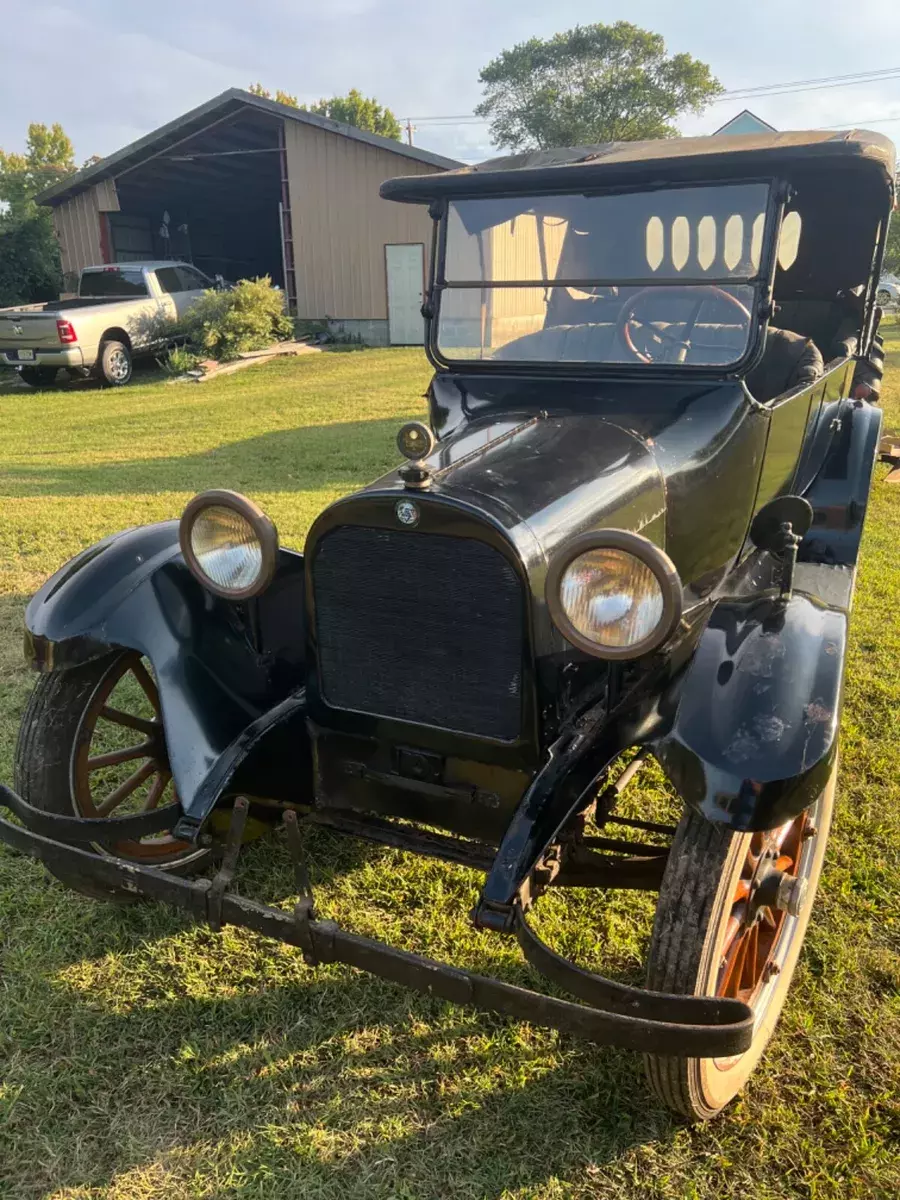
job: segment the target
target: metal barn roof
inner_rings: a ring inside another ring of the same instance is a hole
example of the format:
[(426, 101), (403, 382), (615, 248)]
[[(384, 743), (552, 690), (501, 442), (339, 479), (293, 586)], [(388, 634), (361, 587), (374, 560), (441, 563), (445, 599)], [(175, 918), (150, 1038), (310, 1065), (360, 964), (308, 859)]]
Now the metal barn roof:
[[(108, 156), (97, 163), (77, 172), (39, 194), (36, 199), (39, 204), (55, 206), (106, 178), (113, 177), (169, 150), (211, 127), (248, 110), (312, 126), (372, 146), (386, 150), (405, 158), (446, 170), (451, 170), (462, 166), (458, 161), (283, 104), (254, 95), (242, 89), (232, 88)], [(202, 170), (202, 164), (198, 161), (196, 168)]]

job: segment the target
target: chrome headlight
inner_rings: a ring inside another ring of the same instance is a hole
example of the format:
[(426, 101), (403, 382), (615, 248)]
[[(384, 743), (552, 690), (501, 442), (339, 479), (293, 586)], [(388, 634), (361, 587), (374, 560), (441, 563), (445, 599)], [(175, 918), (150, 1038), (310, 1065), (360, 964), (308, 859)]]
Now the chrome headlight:
[(680, 619), (682, 608), (682, 589), (676, 569), (667, 555), (642, 535), (615, 530), (580, 535), (569, 543), (550, 565), (545, 596), (554, 622), (569, 642), (589, 654), (606, 659), (633, 659), (649, 653), (668, 639)]
[(277, 531), (273, 523), (259, 507), (247, 498), (235, 492), (223, 490), (210, 490), (197, 495), (188, 503), (181, 518), (179, 534), (181, 549), (187, 565), (205, 587), (216, 594), (234, 600), (243, 600), (259, 594), (269, 585), (276, 565), (278, 544)]

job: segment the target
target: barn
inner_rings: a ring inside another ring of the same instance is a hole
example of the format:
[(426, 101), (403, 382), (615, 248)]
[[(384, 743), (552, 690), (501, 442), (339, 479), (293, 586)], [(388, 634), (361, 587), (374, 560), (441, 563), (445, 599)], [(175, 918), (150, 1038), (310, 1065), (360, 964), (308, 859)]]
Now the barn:
[(52, 209), (68, 287), (84, 265), (158, 259), (190, 260), (210, 277), (220, 275), (229, 280), (268, 275), (285, 291), (289, 311), (300, 320), (324, 321), (372, 344), (413, 344), (422, 342), (421, 297), (432, 224), (423, 208), (381, 200), (378, 187), (386, 178), (452, 169), (461, 163), (236, 89), (231, 89), (43, 192), (37, 200)]

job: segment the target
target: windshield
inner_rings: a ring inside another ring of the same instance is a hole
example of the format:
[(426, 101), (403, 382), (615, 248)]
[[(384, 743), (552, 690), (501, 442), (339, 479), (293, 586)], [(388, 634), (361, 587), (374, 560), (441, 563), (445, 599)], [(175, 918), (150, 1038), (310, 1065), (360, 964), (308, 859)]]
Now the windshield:
[(107, 267), (96, 270), (82, 272), (79, 291), (80, 296), (86, 298), (129, 298), (148, 295), (146, 282), (141, 269), (121, 269), (113, 267)]
[(740, 359), (749, 347), (755, 291), (762, 259), (769, 188), (765, 182), (649, 191), (600, 196), (571, 195), (491, 198), (451, 201), (446, 220), (446, 243), (438, 289), (437, 346), (444, 359), (516, 362), (672, 363), (694, 365), (728, 365)]

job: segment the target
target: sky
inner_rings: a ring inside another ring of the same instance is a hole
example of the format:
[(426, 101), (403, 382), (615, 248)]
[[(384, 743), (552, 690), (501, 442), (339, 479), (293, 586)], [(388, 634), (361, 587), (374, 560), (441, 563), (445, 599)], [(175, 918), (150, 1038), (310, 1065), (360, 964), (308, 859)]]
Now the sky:
[(399, 118), (417, 117), (414, 143), (453, 158), (471, 162), (494, 154), (485, 123), (430, 122), (421, 118), (469, 115), (480, 99), (479, 70), (503, 49), (534, 36), (547, 37), (579, 24), (624, 19), (664, 35), (669, 52), (687, 52), (705, 61), (727, 89), (898, 68), (896, 79), (755, 99), (725, 100), (680, 123), (683, 133), (710, 133), (746, 106), (779, 129), (869, 125), (900, 142), (900, 0), (797, 0), (751, 0), (726, 6), (721, 0), (662, 0), (596, 3), (581, 0), (453, 0), (445, 4), (420, 0), (185, 0), (73, 0), (70, 4), (30, 0), (0, 0), (0, 24), (7, 31), (0, 68), (0, 148), (21, 151), (29, 121), (60, 122), (74, 142), (79, 163), (92, 154), (106, 155), (231, 87), (258, 81), (273, 91), (279, 87), (308, 102), (357, 88), (391, 108)]

